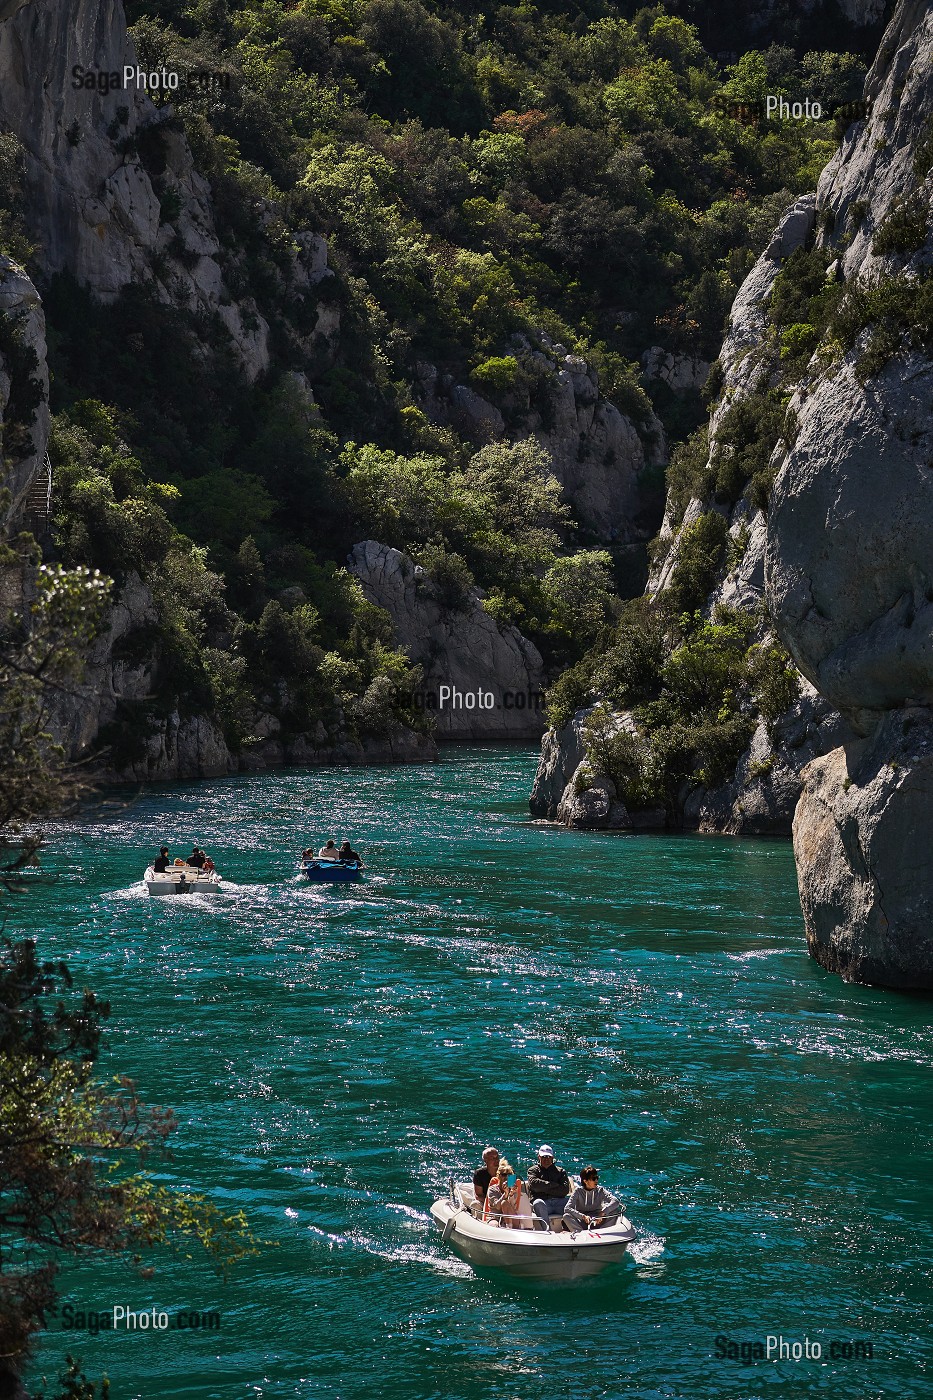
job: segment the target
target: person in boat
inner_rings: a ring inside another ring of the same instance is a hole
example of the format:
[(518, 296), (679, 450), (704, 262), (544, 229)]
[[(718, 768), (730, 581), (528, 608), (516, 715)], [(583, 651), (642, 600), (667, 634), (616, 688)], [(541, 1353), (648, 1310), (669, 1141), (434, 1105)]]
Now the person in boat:
[(319, 859), (332, 860), (336, 861), (340, 858), (338, 849), (333, 839), (329, 839), (319, 852)]
[(348, 840), (344, 839), (339, 849), (339, 860), (346, 862), (355, 862), (362, 868), (361, 856), (353, 850)]
[(187, 859), (187, 865), (200, 869), (203, 867), (206, 858), (204, 853), (199, 846), (194, 845), (191, 853)]
[(301, 856), (302, 861), (311, 861), (317, 859), (317, 855), (314, 849), (309, 847), (304, 849)]
[(485, 1206), (486, 1196), (491, 1180), (496, 1176), (500, 1160), (500, 1154), (497, 1148), (489, 1146), (482, 1151), (482, 1165), (474, 1171), (473, 1177), (474, 1197), (480, 1207)]
[(615, 1225), (622, 1214), (622, 1206), (618, 1199), (599, 1183), (597, 1167), (588, 1164), (581, 1172), (581, 1184), (572, 1191), (563, 1215), (563, 1223), (566, 1229), (574, 1232), (584, 1229)]
[(169, 850), (166, 846), (161, 846), (159, 852), (159, 854), (153, 863), (153, 869), (154, 873), (165, 873), (172, 863)]
[(556, 1165), (552, 1146), (543, 1143), (539, 1149), (537, 1162), (528, 1170), (527, 1187), (533, 1213), (546, 1229), (550, 1228), (551, 1218), (555, 1216), (562, 1218), (569, 1199), (571, 1187), (567, 1172)]
[(216, 872), (215, 864), (210, 856), (205, 856), (204, 862), (201, 868), (203, 874), (211, 874)]
[(501, 1160), (488, 1188), (483, 1218), (492, 1220), (507, 1228), (520, 1228), (517, 1220), (523, 1183), (520, 1177), (516, 1178), (514, 1185), (510, 1187), (507, 1180), (514, 1170), (507, 1161)]

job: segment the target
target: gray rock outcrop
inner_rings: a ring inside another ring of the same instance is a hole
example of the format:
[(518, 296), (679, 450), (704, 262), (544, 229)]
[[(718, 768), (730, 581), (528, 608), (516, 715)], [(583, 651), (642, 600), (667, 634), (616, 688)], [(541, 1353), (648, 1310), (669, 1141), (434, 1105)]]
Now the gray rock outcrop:
[(855, 737), (851, 725), (809, 685), (804, 684), (802, 693), (791, 708), (770, 725), (760, 718), (747, 750), (740, 757), (733, 780), (721, 787), (710, 789), (698, 784), (683, 799), (683, 827), (703, 832), (737, 835), (786, 836), (791, 832), (794, 815), (803, 786), (805, 769), (813, 759), (826, 754), (834, 747)]
[[(776, 628), (804, 675), (866, 735), (809, 764), (793, 831), (808, 947), (823, 965), (853, 980), (908, 987), (932, 986), (933, 867), (927, 834), (933, 825), (933, 791), (929, 732), (933, 687), (933, 490), (929, 481), (933, 447), (933, 370), (928, 356), (904, 343), (866, 375), (862, 358), (874, 332), (870, 323), (839, 361), (822, 368), (816, 361), (790, 403), (798, 425), (795, 440), (784, 452), (774, 486), (765, 553), (766, 593)], [(929, 212), (933, 179), (919, 153), (929, 133), (930, 61), (933, 50), (933, 13), (928, 6), (901, 0), (865, 87), (874, 104), (870, 119), (854, 127), (819, 183), (820, 239), (848, 286), (910, 285), (931, 275), (931, 235), (877, 240), (878, 232), (899, 206)]]
[(230, 749), (216, 716), (209, 712), (192, 713), (160, 694), (158, 648), (137, 643), (158, 626), (160, 618), (150, 590), (137, 575), (131, 573), (107, 610), (101, 628), (91, 644), (81, 680), (54, 702), (50, 722), (59, 742), (74, 761), (89, 763), (97, 777), (116, 782), (176, 781), (266, 770), (283, 766), (319, 766), (435, 762), (438, 753), (433, 738), (397, 724), (379, 736), (359, 738), (345, 733), (329, 733), (319, 721), (315, 734), (283, 734), (279, 720), (260, 708), (252, 717), (252, 741), (235, 751)]
[[(375, 739), (327, 733), (319, 723), (317, 734), (282, 737), (271, 714), (255, 715), (255, 742), (240, 751), (231, 752), (215, 714), (189, 713), (155, 698), (159, 688), (159, 649), (152, 639), (161, 621), (150, 588), (132, 571), (106, 608), (101, 626), (85, 655), (83, 675), (70, 689), (50, 694), (49, 729), (72, 761), (92, 764), (96, 775), (116, 781), (153, 781), (208, 777), (291, 764), (312, 765), (434, 761), (437, 747), (431, 737), (397, 725)], [(37, 289), (20, 267), (0, 255), (0, 440), (4, 466), (3, 483), (11, 494), (2, 524), (6, 535), (31, 527), (30, 492), (43, 483), (49, 432), (48, 383), (44, 315)], [(21, 556), (0, 566), (0, 608), (25, 616), (34, 593), (35, 565)], [(297, 383), (296, 390), (303, 393), (309, 414), (313, 413), (313, 395), (306, 384)], [(115, 746), (109, 744), (109, 732), (114, 730)]]
[[(915, 0), (900, 0), (866, 84), (872, 115), (851, 127), (812, 195), (799, 199), (787, 213), (735, 299), (720, 360), (722, 395), (711, 419), (706, 484), (732, 451), (722, 430), (733, 405), (767, 387), (791, 393), (784, 438), (777, 438), (769, 466), (775, 477), (766, 512), (711, 492), (668, 510), (648, 591), (659, 595), (671, 583), (688, 526), (713, 510), (727, 519), (730, 551), (706, 611), (721, 603), (755, 614), (766, 603), (769, 622), (805, 678), (796, 704), (770, 725), (760, 722), (731, 782), (713, 792), (698, 788), (682, 793), (683, 824), (716, 831), (783, 833), (794, 808), (793, 838), (808, 947), (821, 964), (851, 980), (897, 987), (933, 987), (933, 587), (933, 496), (928, 478), (933, 454), (933, 369), (922, 334), (905, 335), (872, 363), (864, 358), (875, 331), (870, 322), (851, 345), (825, 344), (793, 382), (780, 362), (767, 308), (777, 276), (797, 249), (824, 249), (829, 276), (851, 289), (901, 279), (904, 306), (920, 299), (933, 270), (933, 165), (929, 158), (933, 10)], [(877, 239), (895, 212), (909, 210), (908, 232)], [(553, 749), (560, 736), (545, 736), (548, 774), (564, 770)], [(590, 804), (594, 813), (606, 807), (607, 793), (599, 788)], [(569, 801), (547, 813), (571, 816)]]
[(48, 399), (49, 382), (46, 355), (45, 319), (40, 297), (30, 278), (17, 264), (0, 254), (0, 430), (0, 459), (3, 465), (3, 485), (11, 494), (5, 514), (8, 520), (17, 520), (22, 517), (28, 493), (45, 460), (50, 422)]
[(660, 380), (676, 393), (701, 390), (709, 375), (711, 364), (697, 355), (673, 353), (660, 346), (652, 346), (640, 357), (645, 378)]
[(794, 820), (794, 845), (809, 951), (823, 966), (849, 980), (902, 988), (933, 989), (933, 739), (933, 718), (927, 708), (904, 708), (886, 715), (872, 737), (841, 747), (813, 762), (804, 770), (805, 786)]
[[(158, 107), (135, 81), (107, 92), (75, 85), (73, 67), (122, 75), (125, 67), (137, 68), (137, 49), (127, 31), (122, 0), (75, 0), (66, 19), (60, 0), (30, 0), (0, 23), (0, 126), (16, 134), (26, 153), (29, 228), (39, 244), (37, 258), (47, 276), (67, 270), (98, 299), (109, 302), (129, 283), (150, 284), (162, 300), (195, 313), (217, 315), (226, 327), (248, 379), (254, 379), (269, 366), (269, 326), (250, 297), (232, 297), (226, 283), (208, 181), (195, 170), (189, 145), (169, 106)], [(328, 275), (324, 240), (311, 233), (300, 236), (290, 279), (295, 293), (306, 292)], [(321, 305), (310, 339), (331, 340), (336, 332), (334, 305)]]
[(557, 816), (558, 821), (572, 829), (587, 830), (631, 830), (632, 820), (623, 802), (619, 801), (615, 784), (609, 778), (602, 776), (576, 790), (573, 779), (559, 805)]
[(442, 605), (429, 578), (406, 554), (370, 539), (355, 545), (347, 563), (351, 573), (360, 580), (368, 600), (385, 609), (392, 619), (398, 644), (425, 672), (419, 702), (435, 720), (439, 738), (538, 738), (544, 727), (543, 704), (544, 679), (542, 658), (536, 647), (512, 625), (501, 625), (484, 608), (480, 594), (472, 590), (457, 608)]
[[(684, 785), (675, 811), (666, 814), (660, 809), (628, 813), (634, 825), (679, 827), (728, 834), (790, 835), (795, 807), (801, 791), (803, 766), (852, 735), (851, 727), (815, 689), (803, 681), (800, 696), (788, 712), (770, 726), (761, 720), (729, 783), (712, 789), (698, 783)], [(736, 295), (719, 359), (723, 390), (710, 418), (708, 469), (713, 469), (719, 453), (731, 450), (720, 443), (719, 434), (729, 409), (755, 391), (768, 369), (760, 357), (767, 330), (766, 305), (783, 262), (811, 238), (815, 227), (816, 196), (808, 195), (796, 200), (783, 216), (768, 245)], [(763, 615), (768, 519), (744, 498), (731, 505), (695, 495), (678, 518), (669, 504), (660, 532), (658, 553), (646, 587), (650, 596), (659, 597), (669, 585), (675, 573), (687, 530), (707, 511), (716, 510), (728, 520), (729, 556), (706, 603), (705, 614), (711, 617), (720, 604), (757, 618), (757, 641), (762, 642), (773, 636)], [(569, 767), (569, 758), (556, 765), (553, 747), (575, 754), (574, 730), (570, 725), (559, 733), (545, 735), (541, 767)], [(563, 821), (573, 812), (569, 802), (548, 805), (548, 812), (532, 797), (532, 812)]]
[[(652, 414), (642, 431), (600, 391), (598, 373), (582, 358), (572, 354), (542, 333), (534, 346), (526, 336), (515, 336), (514, 354), (525, 375), (514, 389), (502, 395), (501, 408), (471, 387), (460, 384), (427, 363), (420, 366), (419, 389), (422, 408), (434, 422), (450, 425), (479, 445), (501, 438), (518, 439), (534, 436), (551, 458), (551, 467), (581, 527), (593, 540), (620, 545), (644, 543), (655, 529), (643, 494), (642, 479), (645, 469), (662, 461), (665, 448), (661, 424)], [(537, 386), (532, 394), (529, 381)]]
[(541, 754), (529, 803), (532, 816), (556, 822), (560, 807), (568, 788), (572, 789), (574, 776), (585, 758), (585, 745), (583, 731), (587, 719), (592, 712), (591, 708), (578, 711), (567, 724), (558, 730), (550, 729), (543, 736)]
[(859, 383), (852, 362), (816, 384), (799, 407), (799, 433), (775, 483), (768, 523), (765, 569), (768, 597), (775, 625), (803, 674), (839, 709), (881, 712), (910, 700), (933, 704), (933, 420), (933, 365), (915, 355), (896, 359), (867, 388)]
[[(762, 362), (761, 351), (767, 332), (766, 306), (783, 261), (808, 242), (815, 227), (816, 195), (803, 196), (786, 210), (765, 252), (760, 256), (740, 288), (731, 309), (719, 361), (723, 389), (710, 417), (708, 469), (712, 470), (720, 452), (732, 450), (720, 444), (719, 435), (729, 410), (748, 397), (769, 374), (769, 367)], [(676, 520), (668, 507), (659, 536), (660, 547), (648, 583), (648, 593), (659, 594), (669, 585), (677, 565), (685, 529), (706, 510), (717, 509), (728, 518), (732, 541), (748, 532), (741, 558), (710, 596), (707, 612), (720, 601), (752, 611), (762, 602), (764, 587), (764, 561), (767, 533), (763, 512), (753, 509), (744, 498), (731, 507), (696, 495), (687, 503), (682, 518)]]

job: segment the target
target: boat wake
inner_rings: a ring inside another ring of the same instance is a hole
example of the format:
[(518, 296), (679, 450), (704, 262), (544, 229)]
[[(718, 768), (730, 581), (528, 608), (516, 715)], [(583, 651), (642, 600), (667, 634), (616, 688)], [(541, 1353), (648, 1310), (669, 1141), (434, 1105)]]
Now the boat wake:
[(139, 881), (128, 887), (104, 893), (102, 897), (105, 901), (127, 902), (140, 900), (148, 901), (150, 897), (144, 881)]
[[(414, 1264), (445, 1275), (460, 1277), (469, 1277), (474, 1273), (469, 1265), (453, 1256), (426, 1248), (421, 1241), (391, 1245), (370, 1236), (358, 1228), (354, 1228), (346, 1233), (330, 1232), (313, 1225), (307, 1225), (306, 1230), (331, 1251), (347, 1251), (360, 1252), (372, 1258), (397, 1263)], [(423, 1224), (429, 1219), (421, 1212), (415, 1212)]]
[(637, 1265), (648, 1265), (658, 1263), (664, 1255), (665, 1243), (664, 1237), (648, 1234), (639, 1237), (629, 1248), (629, 1256)]

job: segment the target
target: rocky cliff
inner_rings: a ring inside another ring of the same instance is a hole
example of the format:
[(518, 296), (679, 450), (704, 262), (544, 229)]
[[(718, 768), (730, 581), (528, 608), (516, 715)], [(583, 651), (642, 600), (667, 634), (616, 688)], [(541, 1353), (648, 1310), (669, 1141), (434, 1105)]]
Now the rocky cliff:
[[(331, 734), (320, 724), (314, 734), (286, 734), (273, 714), (256, 710), (249, 742), (232, 751), (214, 713), (192, 713), (181, 695), (166, 706), (160, 675), (159, 651), (146, 641), (161, 620), (151, 590), (131, 571), (105, 612), (103, 624), (88, 653), (82, 682), (71, 691), (56, 693), (51, 702), (50, 725), (69, 756), (77, 762), (92, 762), (101, 775), (113, 780), (145, 781), (215, 776), (288, 764), (339, 764), (434, 761), (437, 747), (430, 736), (397, 724), (376, 737), (356, 737), (339, 729)], [(41, 531), (48, 527), (46, 462), (49, 435), (48, 374), (43, 307), (35, 285), (20, 267), (0, 255), (0, 433), (4, 485), (10, 494), (3, 508), (5, 533), (14, 534), (24, 527)], [(29, 562), (19, 558), (0, 567), (0, 603), (15, 614), (27, 614), (33, 575)], [(127, 726), (130, 713), (136, 742), (127, 745)]]
[(44, 313), (37, 290), (25, 272), (0, 254), (0, 432), (0, 458), (3, 464), (3, 485), (10, 494), (2, 510), (5, 521), (20, 518), (26, 510), (28, 492), (43, 470), (49, 429), (48, 380)]
[[(933, 54), (933, 16), (928, 5), (901, 0), (865, 86), (872, 114), (850, 128), (812, 195), (794, 202), (736, 298), (717, 370), (721, 391), (709, 424), (708, 449), (673, 480), (648, 594), (661, 605), (700, 538), (722, 540), (716, 581), (705, 602), (708, 618), (723, 606), (757, 617), (758, 639), (777, 636), (803, 677), (793, 706), (775, 721), (758, 726), (730, 784), (712, 791), (697, 783), (682, 796), (683, 824), (724, 831), (785, 831), (791, 817), (807, 941), (814, 957), (846, 978), (902, 987), (933, 987), (933, 950), (928, 927), (933, 860), (928, 708), (933, 702), (933, 460), (930, 206), (933, 184), (930, 59)], [(532, 810), (581, 824), (623, 825), (607, 798), (605, 783), (581, 750), (579, 715), (567, 730), (547, 736)], [(578, 798), (592, 787), (589, 808)]]
[[(136, 79), (107, 91), (78, 85), (73, 73), (123, 75), (125, 69), (138, 70), (136, 49), (127, 31), (122, 0), (79, 0), (66, 10), (60, 0), (29, 0), (0, 25), (0, 127), (14, 132), (25, 149), (27, 162), (27, 225), (39, 246), (37, 256), (45, 276), (67, 271), (101, 300), (111, 300), (129, 284), (148, 284), (162, 300), (198, 315), (221, 319), (248, 378), (253, 379), (269, 366), (269, 325), (250, 296), (233, 295), (227, 281), (231, 271), (236, 281), (238, 254), (221, 246), (206, 179), (196, 171), (188, 143), (169, 106), (157, 107)], [(287, 281), (292, 295), (308, 294), (327, 275), (325, 242), (309, 230), (299, 241)], [(337, 330), (332, 305), (322, 306), (310, 336), (333, 337)]]
[[(180, 697), (167, 704), (161, 692), (158, 655), (139, 646), (137, 642), (157, 625), (159, 617), (151, 591), (132, 573), (109, 607), (102, 627), (90, 648), (81, 684), (54, 705), (53, 724), (62, 743), (75, 762), (90, 761), (101, 777), (122, 782), (181, 780), (264, 770), (285, 765), (312, 766), (434, 762), (438, 754), (433, 738), (400, 725), (389, 726), (383, 734), (373, 737), (328, 732), (321, 724), (313, 734), (286, 734), (273, 714), (259, 709), (253, 714), (250, 741), (233, 749), (226, 740), (216, 714), (191, 712)], [(128, 724), (132, 726), (136, 742), (127, 745)]]
[(534, 344), (526, 335), (514, 336), (512, 347), (517, 368), (516, 382), (498, 396), (498, 402), (426, 364), (419, 380), (420, 402), (432, 421), (450, 425), (479, 445), (500, 437), (535, 438), (550, 456), (552, 468), (586, 538), (620, 547), (644, 545), (656, 530), (656, 504), (651, 471), (666, 459), (663, 426), (649, 409), (638, 425), (601, 392), (597, 371), (580, 356), (569, 354), (566, 348), (540, 332)]
[[(24, 225), (35, 244), (40, 287), (64, 272), (103, 303), (116, 303), (126, 289), (140, 289), (185, 316), (205, 357), (233, 351), (248, 382), (262, 384), (292, 363), (302, 398), (313, 406), (308, 364), (327, 369), (339, 354), (340, 314), (325, 240), (310, 228), (292, 233), (288, 267), (279, 256), (264, 258), (262, 307), (253, 295), (245, 251), (221, 224), (211, 185), (196, 165), (181, 123), (162, 93), (153, 98), (136, 76), (137, 53), (120, 0), (79, 0), (65, 12), (60, 0), (28, 0), (0, 11), (0, 129), (13, 132), (26, 152)], [(518, 384), (496, 401), (428, 365), (414, 388), (429, 417), (455, 427), (468, 441), (536, 436), (547, 450), (582, 531), (579, 538), (633, 549), (638, 570), (655, 523), (643, 483), (663, 451), (663, 434), (651, 413), (638, 427), (600, 391), (596, 370), (543, 335), (517, 338)], [(534, 646), (512, 628), (498, 628), (477, 597), (458, 612), (432, 603), (429, 581), (406, 582), (358, 551), (366, 590), (392, 613), (400, 643), (424, 666), (426, 700), (448, 684), (453, 694), (495, 696), (492, 710), (436, 713), (440, 734), (538, 737), (543, 664)], [(0, 288), (8, 344), (0, 345), (0, 407), (8, 407), (5, 449), (15, 518), (20, 521), (44, 467), (49, 415), (41, 304), (32, 284), (8, 264)], [(241, 763), (316, 760), (344, 750), (324, 733), (285, 742), (271, 713), (254, 716), (255, 744), (238, 757), (230, 753), (211, 714), (185, 714), (182, 707), (154, 717), (121, 771), (138, 778), (227, 771)], [(139, 637), (155, 626), (152, 600), (138, 580), (127, 583), (90, 662), (94, 695), (61, 719), (75, 752), (95, 747), (97, 733), (120, 730), (128, 705), (139, 711), (160, 670), (154, 651), (138, 661)], [(16, 415), (31, 394), (32, 439), (17, 443)], [(272, 205), (258, 197), (250, 202), (260, 222), (276, 216)], [(398, 734), (385, 742), (400, 751), (407, 743)]]
[(416, 702), (435, 721), (437, 737), (452, 739), (536, 739), (544, 728), (543, 705), (544, 678), (542, 658), (534, 645), (513, 626), (500, 624), (484, 609), (480, 595), (474, 590), (450, 607), (440, 599), (429, 575), (401, 552), (372, 540), (355, 545), (348, 562), (350, 570), (360, 581), (369, 600), (389, 612), (399, 644), (422, 669), (423, 678)]
[(794, 824), (795, 852), (809, 946), (816, 959), (849, 979), (898, 986), (933, 987), (933, 945), (929, 932), (933, 847), (933, 797), (929, 775), (929, 707), (933, 699), (933, 443), (931, 341), (923, 324), (933, 261), (929, 226), (933, 162), (929, 159), (933, 16), (928, 5), (901, 0), (865, 87), (873, 106), (871, 118), (854, 131), (823, 174), (817, 191), (817, 243), (845, 283), (843, 308), (859, 312), (854, 322), (836, 321), (845, 339), (827, 365), (816, 354), (791, 404), (798, 429), (778, 468), (769, 517), (765, 569), (768, 600), (777, 628), (804, 674), (864, 734), (805, 769), (805, 788)]
[[(709, 619), (726, 607), (750, 618), (758, 644), (766, 644), (774, 634), (765, 610), (765, 558), (768, 539), (768, 515), (743, 494), (736, 500), (715, 486), (722, 464), (735, 451), (727, 438), (741, 404), (757, 399), (763, 382), (778, 378), (767, 350), (767, 302), (782, 267), (813, 235), (816, 199), (812, 194), (793, 203), (735, 298), (717, 368), (722, 387), (711, 416), (700, 469), (694, 472), (687, 491), (671, 488), (647, 586), (647, 596), (660, 603), (673, 584), (697, 523), (710, 514), (722, 518), (726, 541), (702, 608)], [(759, 717), (731, 778), (712, 787), (699, 779), (683, 783), (673, 806), (653, 805), (621, 815), (619, 805), (585, 799), (589, 786), (605, 787), (607, 777), (581, 752), (582, 712), (563, 730), (546, 736), (539, 779), (547, 772), (565, 775), (562, 792), (553, 791), (553, 781), (535, 783), (530, 808), (536, 816), (589, 828), (626, 827), (675, 827), (730, 834), (789, 835), (807, 763), (830, 750), (852, 732), (850, 725), (816, 688), (799, 677), (798, 694), (788, 709), (769, 724)], [(619, 721), (632, 726), (632, 715), (623, 711)]]

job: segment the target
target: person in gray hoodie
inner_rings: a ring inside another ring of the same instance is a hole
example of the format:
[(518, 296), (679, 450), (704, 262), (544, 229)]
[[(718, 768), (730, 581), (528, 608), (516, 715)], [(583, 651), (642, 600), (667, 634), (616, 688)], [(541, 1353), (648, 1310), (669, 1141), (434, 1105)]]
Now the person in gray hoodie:
[(572, 1192), (563, 1213), (564, 1227), (574, 1233), (582, 1229), (614, 1226), (622, 1214), (622, 1206), (618, 1199), (598, 1183), (598, 1172), (594, 1165), (587, 1165), (581, 1173), (581, 1184)]

